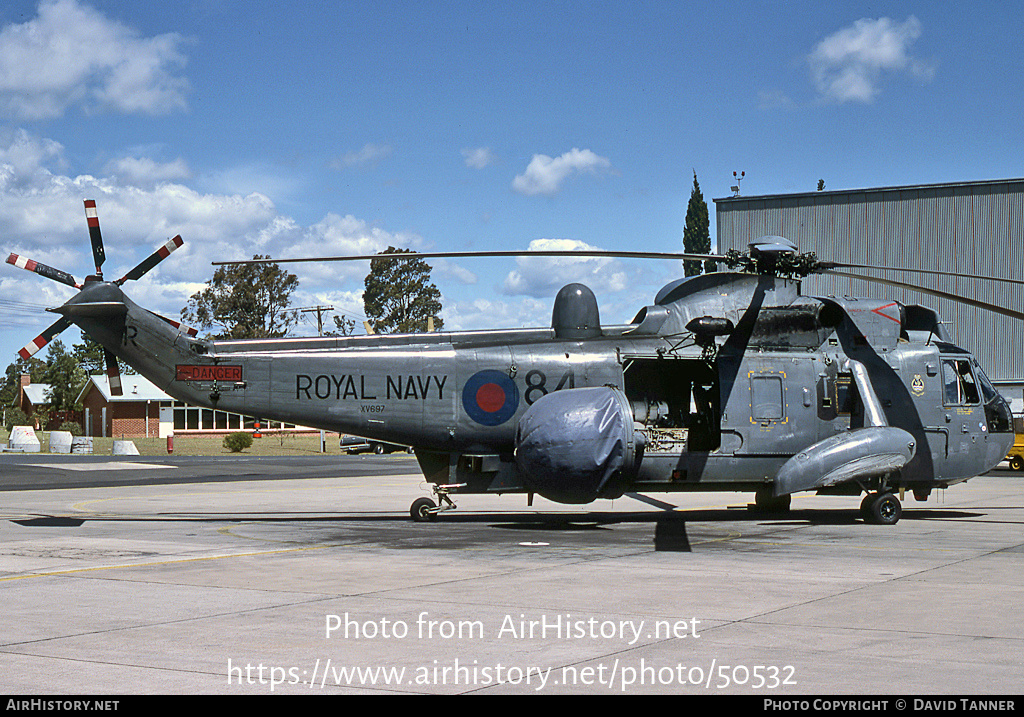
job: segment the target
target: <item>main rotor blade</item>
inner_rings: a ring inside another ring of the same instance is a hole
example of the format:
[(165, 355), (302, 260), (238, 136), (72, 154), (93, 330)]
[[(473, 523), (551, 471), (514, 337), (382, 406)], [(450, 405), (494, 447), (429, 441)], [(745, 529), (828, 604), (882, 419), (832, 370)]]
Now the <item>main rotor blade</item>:
[(128, 272), (125, 276), (113, 282), (119, 286), (128, 280), (136, 280), (140, 278), (144, 275), (183, 244), (183, 240), (179, 234), (168, 241), (135, 267)]
[(85, 200), (84, 202), (86, 215), (90, 233), (90, 237), (97, 276), (102, 276), (102, 265), (105, 259), (103, 244), (99, 224), (97, 209), (95, 200)]
[(35, 261), (19, 255), (11, 253), (7, 259), (7, 263), (11, 264), (17, 267), (22, 268), (48, 278), (78, 289), (83, 287), (75, 280), (73, 276), (63, 271)]
[(534, 251), (520, 250), (516, 251), (425, 252), (402, 252), (365, 255), (322, 257), (311, 257), (284, 259), (267, 259), (211, 262), (213, 266), (230, 265), (292, 263), (331, 261), (356, 261), (382, 259), (458, 258), (542, 257), (590, 257), (685, 260), (704, 261), (710, 260), (725, 261), (726, 257), (721, 255), (660, 252), (643, 252), (592, 250), (540, 250)]
[(821, 262), (821, 268), (826, 271), (835, 268), (845, 268), (869, 270), (895, 271), (948, 277), (953, 278), (962, 278), (983, 280), (1020, 285), (1024, 285), (1024, 280), (962, 273), (900, 267), (881, 266), (828, 262)]
[(890, 286), (917, 292), (945, 299), (977, 308), (998, 313), (1013, 318), (1024, 320), (1024, 313), (1001, 306), (995, 305), (937, 290), (918, 286), (902, 282), (876, 277), (854, 274), (840, 271), (825, 269), (814, 273), (821, 275), (829, 275), (884, 284)]
[(50, 341), (64, 330), (72, 325), (71, 321), (64, 317), (62, 317), (44, 331), (18, 352), (19, 356), (24, 360), (28, 359), (49, 343)]

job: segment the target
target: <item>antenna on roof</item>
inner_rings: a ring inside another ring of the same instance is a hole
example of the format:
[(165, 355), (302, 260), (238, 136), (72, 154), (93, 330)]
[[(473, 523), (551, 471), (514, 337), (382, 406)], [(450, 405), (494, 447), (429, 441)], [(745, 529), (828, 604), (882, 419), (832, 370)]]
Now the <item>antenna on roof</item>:
[(738, 173), (734, 170), (733, 174), (736, 184), (729, 189), (734, 192), (733, 196), (736, 197), (740, 196), (740, 185), (745, 175), (745, 170)]

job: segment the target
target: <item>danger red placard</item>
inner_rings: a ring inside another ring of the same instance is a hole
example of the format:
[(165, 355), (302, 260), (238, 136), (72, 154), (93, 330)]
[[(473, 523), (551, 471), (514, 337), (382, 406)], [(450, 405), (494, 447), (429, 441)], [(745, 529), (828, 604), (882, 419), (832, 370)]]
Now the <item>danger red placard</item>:
[(176, 380), (181, 381), (242, 381), (242, 367), (233, 365), (176, 365)]

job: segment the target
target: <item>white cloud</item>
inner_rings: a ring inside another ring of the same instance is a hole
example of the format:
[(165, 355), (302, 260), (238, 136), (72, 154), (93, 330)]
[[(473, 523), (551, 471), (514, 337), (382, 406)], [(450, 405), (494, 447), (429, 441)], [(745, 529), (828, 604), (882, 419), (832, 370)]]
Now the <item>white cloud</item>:
[(478, 278), (477, 274), (461, 265), (445, 259), (427, 259), (428, 263), (432, 268), (432, 277), (436, 279), (441, 278), (450, 278), (462, 284), (471, 285), (478, 283)]
[(518, 193), (531, 196), (543, 194), (553, 196), (560, 190), (563, 182), (572, 174), (586, 172), (592, 173), (611, 168), (611, 163), (607, 158), (601, 157), (588, 149), (582, 150), (575, 148), (556, 158), (540, 154), (534, 155), (525, 172), (515, 177), (511, 187)]
[[(550, 326), (554, 299), (562, 284), (548, 294), (538, 297), (528, 296), (506, 297), (480, 297), (458, 300), (445, 295), (443, 299), (444, 308), (442, 312), (446, 330), (465, 330), (512, 328), (536, 328)], [(589, 284), (594, 291), (598, 302), (602, 325), (626, 324), (635, 316), (639, 309), (651, 303), (653, 294), (649, 287), (642, 287), (638, 290), (631, 285), (621, 292), (612, 293), (593, 284)]]
[(551, 325), (552, 297), (543, 299), (524, 297), (512, 301), (484, 298), (459, 301), (453, 301), (442, 297), (444, 308), (442, 312), (446, 330), (468, 330), (502, 328), (537, 328)]
[(777, 90), (762, 90), (758, 92), (758, 102), (757, 107), (761, 110), (772, 110), (789, 109), (795, 106), (793, 102), (784, 92)]
[[(538, 297), (553, 297), (561, 287), (569, 283), (578, 282), (584, 283), (596, 292), (613, 292), (623, 290), (627, 285), (627, 275), (615, 259), (603, 257), (519, 257), (515, 260), (518, 268), (508, 273), (502, 285), (502, 290), (505, 294)], [(594, 250), (598, 248), (577, 240), (561, 239), (539, 239), (531, 242), (527, 251), (569, 251)]]
[(482, 147), (478, 148), (464, 148), (461, 152), (467, 167), (478, 169), (482, 169), (492, 164), (496, 161), (496, 157), (489, 147)]
[(276, 197), (280, 201), (298, 195), (301, 191), (302, 183), (286, 170), (263, 161), (256, 161), (251, 163), (224, 168), (199, 177), (197, 183), (204, 191), (215, 193), (247, 195), (253, 193)]
[[(426, 242), (416, 233), (391, 232), (350, 215), (329, 214), (315, 224), (304, 226), (280, 212), (265, 194), (201, 192), (171, 180), (154, 182), (155, 177), (187, 173), (184, 162), (161, 163), (136, 157), (113, 161), (104, 169), (108, 176), (72, 175), (59, 171), (63, 150), (59, 144), (22, 131), (0, 131), (0, 227), (4, 251), (20, 254), (73, 274), (80, 281), (94, 270), (82, 199), (96, 199), (107, 259), (103, 267), (104, 276), (117, 279), (171, 237), (181, 233), (185, 244), (141, 279), (126, 286), (127, 293), (141, 306), (175, 319), (192, 294), (201, 289), (214, 273), (213, 261), (247, 259), (258, 253), (279, 258), (372, 254), (391, 246), (419, 249)], [(9, 266), (0, 272), (0, 303), (9, 309), (0, 319), (1, 342), (10, 354), (54, 320), (42, 307), (62, 304), (74, 290)], [(293, 306), (333, 304), (338, 312), (361, 319), (361, 293), (369, 262), (314, 262), (281, 266), (300, 278)], [(437, 273), (469, 284), (476, 276), (456, 265), (438, 264)], [(299, 332), (316, 333), (305, 325)]]
[[(277, 236), (273, 243), (275, 250), (272, 255), (278, 258), (310, 258), (355, 255), (369, 255), (378, 253), (390, 246), (415, 249), (423, 244), (422, 237), (413, 233), (389, 232), (350, 215), (342, 216), (331, 212), (319, 222), (304, 229), (298, 228), (287, 236)], [(292, 271), (301, 266), (303, 277), (313, 283), (333, 287), (344, 281), (357, 281), (361, 284), (369, 269), (369, 261), (318, 262), (313, 261), (292, 265)]]
[[(23, 131), (0, 133), (0, 229), (2, 229), (3, 250), (18, 253), (71, 273), (80, 280), (93, 271), (82, 199), (96, 198), (107, 257), (103, 274), (114, 279), (138, 263), (169, 237), (181, 234), (186, 244), (144, 277), (126, 286), (127, 293), (139, 304), (165, 316), (177, 318), (190, 297), (213, 276), (213, 262), (270, 254), (275, 258), (373, 254), (389, 246), (425, 249), (425, 239), (414, 232), (392, 232), (348, 214), (329, 214), (315, 224), (303, 225), (283, 214), (265, 194), (202, 192), (169, 179), (154, 184), (153, 174), (172, 174), (186, 169), (174, 161), (166, 165), (137, 159), (146, 149), (131, 150), (136, 162), (114, 161), (105, 170), (106, 176), (75, 175), (61, 169), (63, 149), (58, 144)], [(578, 280), (592, 287), (601, 300), (602, 316), (612, 323), (621, 323), (620, 314), (635, 312), (635, 273), (628, 274), (615, 259), (522, 257), (508, 275), (485, 273), (478, 276), (457, 262), (433, 260), (435, 283), (445, 292), (443, 317), (448, 329), (549, 325), (552, 299), (562, 285)], [(337, 311), (358, 318), (368, 262), (310, 262), (282, 266), (300, 278), (293, 306), (333, 304)], [(12, 307), (30, 301), (51, 306), (62, 304), (74, 291), (53, 281), (8, 266), (0, 271), (0, 303)], [(53, 321), (53, 316), (30, 306), (0, 318), (0, 332), (10, 353)], [(535, 240), (530, 249), (581, 249), (591, 247), (572, 240)], [(490, 293), (492, 284), (497, 296), (470, 300), (457, 294), (467, 285), (475, 287), (473, 293)], [(630, 294), (626, 310), (615, 309)], [(307, 324), (300, 331), (312, 333)]]
[[(43, 261), (80, 277), (89, 272), (90, 247), (82, 199), (97, 199), (108, 263), (104, 270), (128, 269), (168, 238), (180, 232), (187, 244), (178, 252), (213, 259), (243, 247), (242, 254), (258, 248), (269, 231), (282, 232), (274, 223), (280, 216), (268, 198), (261, 194), (235, 195), (205, 194), (169, 181), (157, 185), (133, 183), (127, 176), (96, 177), (88, 175), (69, 176), (50, 169), (48, 165), (59, 163), (61, 148), (56, 143), (19, 131), (0, 143), (0, 225), (3, 229), (4, 248)], [(184, 261), (167, 270), (180, 273), (182, 281), (196, 279), (197, 263)]]
[(334, 169), (341, 169), (346, 167), (361, 166), (375, 166), (392, 153), (392, 148), (388, 145), (384, 145), (368, 143), (359, 150), (354, 152), (350, 152), (332, 161), (330, 166)]
[(39, 119), (59, 117), (71, 106), (81, 106), (87, 111), (111, 110), (116, 112), (159, 114), (186, 109), (187, 80), (178, 73), (187, 61), (180, 49), (185, 40), (175, 32), (145, 39), (132, 29), (106, 17), (99, 12), (74, 0), (42, 0), (37, 17), (22, 24), (9, 24), (0, 31), (0, 113), (19, 119)]
[(192, 174), (187, 164), (183, 159), (179, 158), (171, 162), (160, 163), (146, 157), (126, 157), (109, 162), (106, 171), (117, 176), (125, 181), (140, 184), (154, 184), (162, 182), (185, 180), (191, 178)]
[(36, 138), (23, 129), (12, 132), (0, 132), (0, 191), (19, 185), (34, 184), (45, 180), (51, 175), (47, 164), (54, 163), (61, 167), (64, 163), (62, 145), (52, 140)]
[(921, 23), (912, 15), (902, 24), (888, 18), (856, 20), (853, 25), (828, 36), (815, 47), (808, 58), (815, 86), (823, 97), (840, 103), (850, 101), (871, 102), (879, 91), (879, 82), (884, 72), (904, 73), (927, 81), (934, 76), (934, 67), (909, 55), (910, 46), (921, 36)]

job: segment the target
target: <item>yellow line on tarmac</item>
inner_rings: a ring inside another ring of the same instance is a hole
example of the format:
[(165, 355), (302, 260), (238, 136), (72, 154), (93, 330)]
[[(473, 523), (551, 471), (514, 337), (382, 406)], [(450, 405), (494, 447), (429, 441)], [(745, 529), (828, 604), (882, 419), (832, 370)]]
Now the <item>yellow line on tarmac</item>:
[[(72, 504), (71, 508), (84, 512), (94, 512), (89, 506), (96, 503), (125, 500), (137, 500), (144, 501), (154, 499), (173, 497), (187, 498), (194, 497), (207, 497), (221, 495), (236, 495), (240, 493), (251, 495), (257, 492), (262, 493), (272, 493), (323, 490), (323, 486), (311, 486), (297, 487), (291, 486), (276, 488), (262, 488), (257, 491), (236, 489), (232, 490), (224, 490), (165, 493), (147, 495), (145, 494), (129, 494), (115, 495), (82, 501)], [(330, 477), (328, 478), (302, 479), (280, 479), (293, 481), (304, 480), (348, 480), (342, 477)], [(409, 474), (409, 476), (392, 476), (388, 478), (395, 479), (406, 477), (422, 478), (422, 476)], [(404, 486), (404, 482), (396, 480), (391, 485)], [(376, 481), (374, 485), (380, 485), (384, 481)]]
[(33, 578), (58, 576), (97, 571), (179, 564), (233, 558), (269, 555), (316, 550), (334, 547), (341, 544), (333, 544), (304, 547), (241, 553), (236, 553), (201, 557), (177, 559), (118, 565), (97, 566), (93, 567), (40, 572), (35, 572), (25, 575), (4, 577), (0, 577), (0, 582), (5, 582)]

